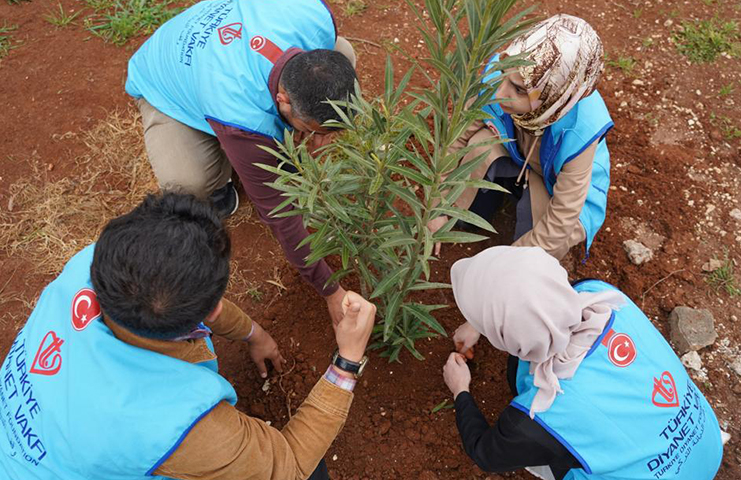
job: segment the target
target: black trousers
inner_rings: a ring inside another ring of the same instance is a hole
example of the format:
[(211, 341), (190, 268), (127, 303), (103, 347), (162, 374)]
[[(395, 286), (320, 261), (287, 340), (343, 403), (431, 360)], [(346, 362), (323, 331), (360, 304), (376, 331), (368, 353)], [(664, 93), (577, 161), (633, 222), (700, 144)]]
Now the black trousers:
[(315, 470), (312, 474), (307, 480), (329, 480), (329, 476), (325, 460), (322, 459)]

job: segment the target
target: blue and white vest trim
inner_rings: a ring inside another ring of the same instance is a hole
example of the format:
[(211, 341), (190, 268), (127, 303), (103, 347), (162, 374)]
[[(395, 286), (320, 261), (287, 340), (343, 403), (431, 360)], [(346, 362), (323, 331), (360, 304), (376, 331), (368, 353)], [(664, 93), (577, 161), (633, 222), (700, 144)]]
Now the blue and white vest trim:
[[(599, 140), (595, 154), (590, 187), (579, 218), (586, 232), (586, 249), (587, 253), (606, 216), (607, 196), (610, 180), (610, 159), (605, 137), (607, 133), (614, 125), (602, 97), (597, 91), (580, 101), (562, 118), (545, 130), (541, 143), (539, 155), (543, 176), (548, 193), (552, 196), (557, 177), (564, 165), (575, 158), (594, 142)], [(510, 115), (505, 113), (497, 103), (492, 103), (483, 109), (493, 117), (485, 121), (495, 127), (504, 140), (513, 140), (502, 144), (508, 151), (512, 160), (520, 166), (524, 165), (525, 160), (518, 150), (514, 123)], [(486, 67), (487, 71), (495, 69), (500, 56), (496, 54)], [(495, 70), (483, 80), (490, 83), (502, 74)]]
[(268, 79), (274, 64), (284, 51), (293, 47), (305, 50), (334, 49), (336, 36), (332, 15), (322, 0), (203, 0), (164, 24), (148, 39), (129, 61), (126, 92), (135, 97), (143, 97), (159, 111), (195, 129), (214, 135), (209, 119), (253, 133), (257, 133), (282, 140), (285, 128), (291, 128), (280, 117), (268, 87)]
[[(579, 367), (572, 379), (559, 381), (563, 391), (547, 411), (535, 414), (535, 420), (568, 449), (583, 467), (570, 470), (564, 479), (639, 480), (712, 480), (719, 468), (723, 452), (719, 426), (712, 408), (690, 378), (670, 346), (638, 307), (626, 297), (626, 303), (612, 318)], [(511, 405), (528, 414), (537, 389), (529, 372), (529, 363), (520, 361), (517, 374), (517, 395)], [(577, 291), (596, 292), (616, 288), (596, 280), (585, 280), (574, 287)]]
[(89, 479), (126, 480), (158, 478), (152, 474), (180, 444), (195, 423), (223, 400), (236, 404), (236, 394), (231, 384), (218, 374), (213, 363), (194, 364), (130, 345), (117, 339), (101, 319), (101, 313), (90, 280), (90, 268), (94, 248), (91, 244), (70, 260), (59, 277), (44, 290), (26, 324), (18, 335), (2, 365), (0, 388), (0, 478), (19, 480), (78, 480)]

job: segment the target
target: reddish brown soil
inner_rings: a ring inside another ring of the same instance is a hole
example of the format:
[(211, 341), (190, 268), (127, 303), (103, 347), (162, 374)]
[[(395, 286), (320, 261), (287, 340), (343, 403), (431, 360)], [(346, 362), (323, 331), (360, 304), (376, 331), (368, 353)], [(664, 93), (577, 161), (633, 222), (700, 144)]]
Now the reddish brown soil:
[[(585, 17), (600, 33), (611, 58), (630, 55), (638, 61), (631, 77), (611, 66), (599, 87), (617, 123), (609, 138), (613, 166), (608, 218), (585, 264), (578, 250), (564, 261), (573, 278), (598, 277), (617, 285), (639, 303), (663, 333), (668, 334), (668, 313), (677, 305), (709, 308), (715, 316), (720, 340), (701, 352), (708, 378), (696, 381), (712, 403), (724, 429), (732, 434), (718, 479), (741, 479), (741, 422), (735, 404), (741, 392), (741, 380), (729, 367), (739, 341), (740, 300), (711, 290), (700, 267), (715, 254), (738, 260), (741, 223), (728, 215), (739, 204), (740, 155), (738, 139), (726, 139), (711, 114), (726, 116), (741, 127), (739, 60), (720, 58), (711, 68), (690, 66), (668, 40), (682, 20), (694, 18), (738, 18), (738, 8), (727, 0), (686, 3), (626, 0), (620, 2), (545, 0), (538, 14), (571, 13)], [(103, 118), (112, 110), (130, 105), (123, 89), (127, 59), (143, 39), (134, 40), (125, 49), (107, 45), (78, 26), (58, 30), (42, 19), (50, 4), (35, 0), (15, 5), (0, 4), (0, 18), (19, 27), (14, 36), (16, 48), (0, 63), (0, 208), (7, 209), (9, 185), (31, 174), (27, 158), (51, 165), (49, 180), (75, 175), (72, 159), (86, 149), (77, 134)], [(451, 408), (432, 414), (431, 409), (449, 396), (440, 372), (452, 344), (443, 338), (420, 343), (425, 363), (402, 355), (402, 363), (390, 364), (373, 353), (369, 370), (358, 389), (347, 425), (326, 456), (334, 479), (532, 478), (527, 474), (487, 475), (474, 466), (461, 449)], [(238, 389), (241, 410), (282, 426), (326, 367), (334, 341), (324, 304), (290, 267), (270, 233), (254, 218), (234, 228), (234, 268), (243, 271), (264, 294), (260, 300), (243, 294), (240, 305), (275, 337), (293, 369), (281, 378), (274, 375), (266, 393), (243, 345), (217, 341), (223, 373)], [(421, 52), (413, 18), (401, 2), (372, 2), (360, 15), (346, 17), (339, 2), (335, 10), (341, 34), (385, 45), (396, 43), (411, 52)], [(486, 415), (493, 421), (509, 400), (504, 355), (483, 343), (476, 352), (472, 389)], [(31, 300), (51, 278), (36, 275), (26, 260), (1, 254), (0, 287)], [(386, 52), (371, 43), (356, 41), (361, 81), (367, 92), (378, 93), (382, 82)], [(511, 238), (511, 218), (504, 214), (497, 225), (502, 233), (484, 245), (447, 247), (434, 270), (435, 280), (446, 281), (449, 266), (457, 259)], [(30, 309), (22, 301), (5, 302), (0, 331), (0, 352), (3, 356)], [(636, 236), (656, 242), (656, 258), (642, 267), (630, 264), (621, 243)], [(453, 306), (437, 316), (449, 332), (462, 321)], [(428, 301), (454, 305), (450, 292), (427, 292)], [(735, 92), (721, 98), (719, 88), (734, 81)], [(81, 8), (79, 2), (63, 0), (64, 9)]]

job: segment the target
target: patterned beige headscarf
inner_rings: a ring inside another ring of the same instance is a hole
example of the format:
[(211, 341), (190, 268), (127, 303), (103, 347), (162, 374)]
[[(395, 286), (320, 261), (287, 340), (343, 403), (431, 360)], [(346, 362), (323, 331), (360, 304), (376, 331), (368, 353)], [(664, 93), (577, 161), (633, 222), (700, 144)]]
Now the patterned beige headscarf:
[(625, 302), (621, 293), (613, 290), (598, 293), (576, 292), (569, 283), (567, 273), (554, 258), (539, 247), (519, 247), (501, 246), (486, 249), (473, 257), (457, 261), (451, 268), (452, 287), (458, 308), (469, 323), (489, 340), (493, 346), (530, 363), (530, 373), (534, 375), (534, 384), (538, 389), (531, 406), (530, 415), (548, 410), (561, 390), (559, 380), (571, 378), (586, 355), (607, 324), (613, 310)]
[(590, 95), (594, 90), (604, 68), (602, 43), (594, 29), (584, 20), (570, 15), (559, 14), (540, 23), (525, 34), (515, 39), (504, 53), (509, 56), (525, 53), (525, 58), (534, 64), (517, 68), (523, 78), (530, 100), (532, 111), (521, 115), (511, 115), (516, 125), (537, 135), (542, 134), (543, 130), (563, 117), (580, 100)]

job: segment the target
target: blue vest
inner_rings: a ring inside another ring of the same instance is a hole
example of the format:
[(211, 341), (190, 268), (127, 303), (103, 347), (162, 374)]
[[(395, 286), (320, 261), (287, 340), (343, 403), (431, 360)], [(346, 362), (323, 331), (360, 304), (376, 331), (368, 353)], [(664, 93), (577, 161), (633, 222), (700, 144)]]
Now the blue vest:
[[(722, 451), (719, 425), (711, 406), (693, 383), (670, 346), (638, 307), (626, 297), (627, 303), (615, 313), (572, 379), (559, 381), (563, 391), (547, 411), (535, 415), (535, 420), (568, 449), (583, 467), (571, 470), (564, 479), (643, 480), (711, 480), (720, 466)], [(529, 374), (529, 363), (520, 361), (517, 374), (517, 395), (511, 405), (528, 414), (537, 389), (533, 385), (533, 376)], [(596, 292), (615, 288), (598, 280), (587, 280), (574, 286), (577, 291)]]
[(0, 435), (0, 478), (18, 480), (78, 480), (89, 479), (126, 480), (152, 478), (153, 473), (179, 445), (195, 423), (223, 400), (236, 404), (236, 394), (230, 383), (207, 365), (190, 363), (127, 344), (117, 339), (102, 321), (90, 280), (90, 269), (94, 244), (73, 256), (57, 279), (47, 286), (27, 322), (16, 338), (2, 366), (0, 388), (0, 421), (4, 433)]
[(195, 129), (214, 135), (209, 119), (247, 131), (283, 140), (284, 129), (291, 127), (281, 119), (268, 87), (268, 79), (275, 62), (286, 49), (294, 47), (304, 50), (334, 49), (336, 36), (332, 15), (322, 0), (204, 0), (165, 23), (148, 39), (129, 61), (126, 92), (135, 97), (143, 97), (159, 111)]
[[(604, 222), (606, 214), (607, 196), (610, 180), (610, 159), (604, 135), (614, 126), (602, 96), (596, 91), (589, 96), (581, 100), (562, 118), (545, 130), (541, 143), (539, 154), (544, 180), (548, 193), (552, 196), (557, 177), (564, 165), (582, 153), (590, 145), (599, 139), (594, 159), (591, 181), (586, 200), (579, 217), (586, 233), (586, 248), (587, 254), (594, 238)], [(484, 107), (484, 111), (493, 117), (484, 121), (495, 127), (504, 140), (513, 140), (502, 144), (508, 151), (512, 160), (520, 166), (524, 165), (525, 160), (518, 150), (514, 124), (510, 115), (505, 114), (497, 102)], [(488, 83), (502, 74), (498, 71), (494, 71), (483, 80)], [(495, 55), (486, 67), (486, 71), (493, 69), (500, 56)]]

